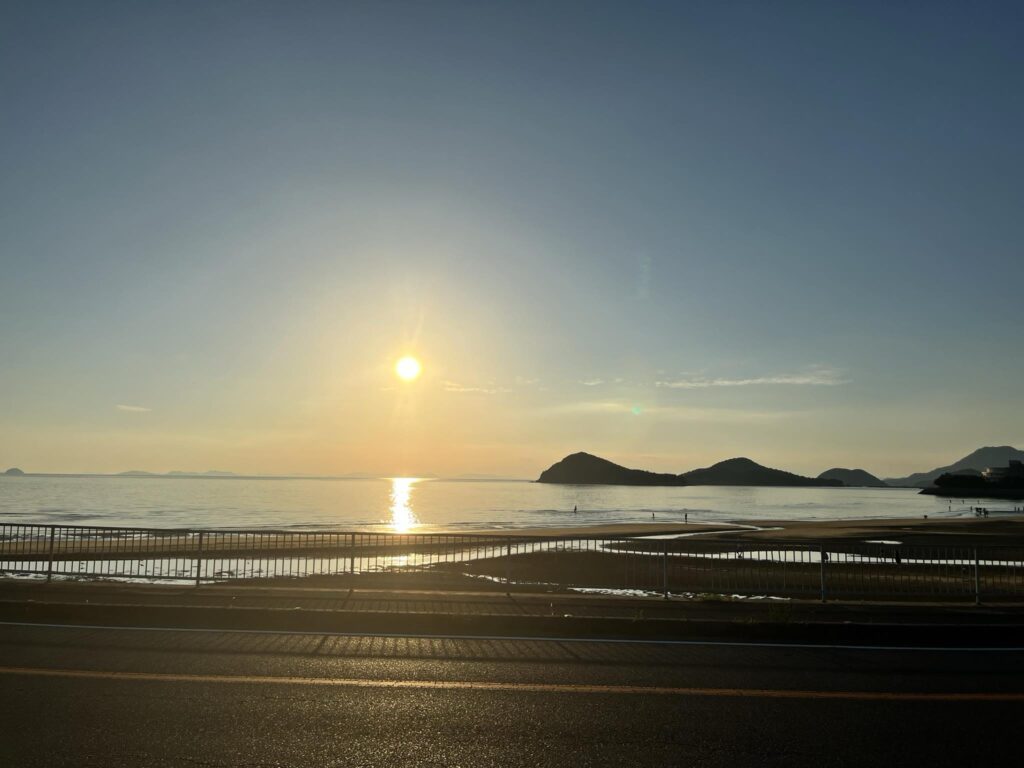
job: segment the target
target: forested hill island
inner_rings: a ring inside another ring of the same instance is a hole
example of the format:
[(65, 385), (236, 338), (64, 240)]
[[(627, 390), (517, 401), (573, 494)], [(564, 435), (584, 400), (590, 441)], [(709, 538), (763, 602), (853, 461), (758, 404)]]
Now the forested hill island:
[(559, 484), (589, 484), (663, 486), (720, 485), (823, 487), (841, 487), (845, 485), (844, 481), (836, 477), (824, 477), (812, 478), (762, 466), (747, 458), (736, 458), (723, 461), (706, 468), (702, 468), (679, 474), (657, 473), (627, 468), (588, 453), (580, 452), (568, 456), (541, 473), (537, 482)]

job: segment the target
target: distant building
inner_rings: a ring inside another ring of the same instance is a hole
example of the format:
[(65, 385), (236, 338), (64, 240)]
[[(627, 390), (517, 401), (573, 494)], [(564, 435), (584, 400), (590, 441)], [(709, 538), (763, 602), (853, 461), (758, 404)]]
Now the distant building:
[(1008, 478), (1024, 478), (1024, 462), (1017, 460), (1010, 460), (1007, 467), (990, 467), (985, 469), (982, 474), (987, 481), (997, 481)]

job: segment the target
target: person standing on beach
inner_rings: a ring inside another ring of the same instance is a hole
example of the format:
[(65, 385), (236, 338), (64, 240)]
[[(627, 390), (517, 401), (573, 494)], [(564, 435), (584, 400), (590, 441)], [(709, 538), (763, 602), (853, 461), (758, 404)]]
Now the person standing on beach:
[(574, 505), (574, 508), (573, 513), (576, 514), (577, 514), (577, 511), (578, 505)]

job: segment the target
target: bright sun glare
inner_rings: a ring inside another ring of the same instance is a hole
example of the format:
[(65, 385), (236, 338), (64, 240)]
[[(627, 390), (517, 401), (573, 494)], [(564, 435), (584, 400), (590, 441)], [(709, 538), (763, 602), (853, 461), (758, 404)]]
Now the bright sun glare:
[(417, 359), (411, 356), (405, 356), (398, 360), (395, 365), (395, 371), (398, 377), (405, 381), (411, 381), (416, 379), (421, 373), (421, 365)]

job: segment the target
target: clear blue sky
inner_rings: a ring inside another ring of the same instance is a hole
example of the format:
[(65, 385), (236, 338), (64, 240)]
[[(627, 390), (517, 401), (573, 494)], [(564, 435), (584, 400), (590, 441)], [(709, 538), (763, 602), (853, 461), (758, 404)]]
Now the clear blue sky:
[[(569, 450), (586, 449), (635, 465), (679, 471), (743, 453), (767, 464), (814, 474), (837, 463), (892, 475), (945, 463), (982, 444), (1024, 443), (1020, 403), (1024, 203), (1024, 11), (1015, 3), (625, 3), (9, 2), (0, 9), (0, 460), (30, 470), (208, 469), (263, 471), (492, 472), (531, 476)], [(412, 385), (395, 382), (389, 366), (405, 352), (421, 357), (425, 375)]]

